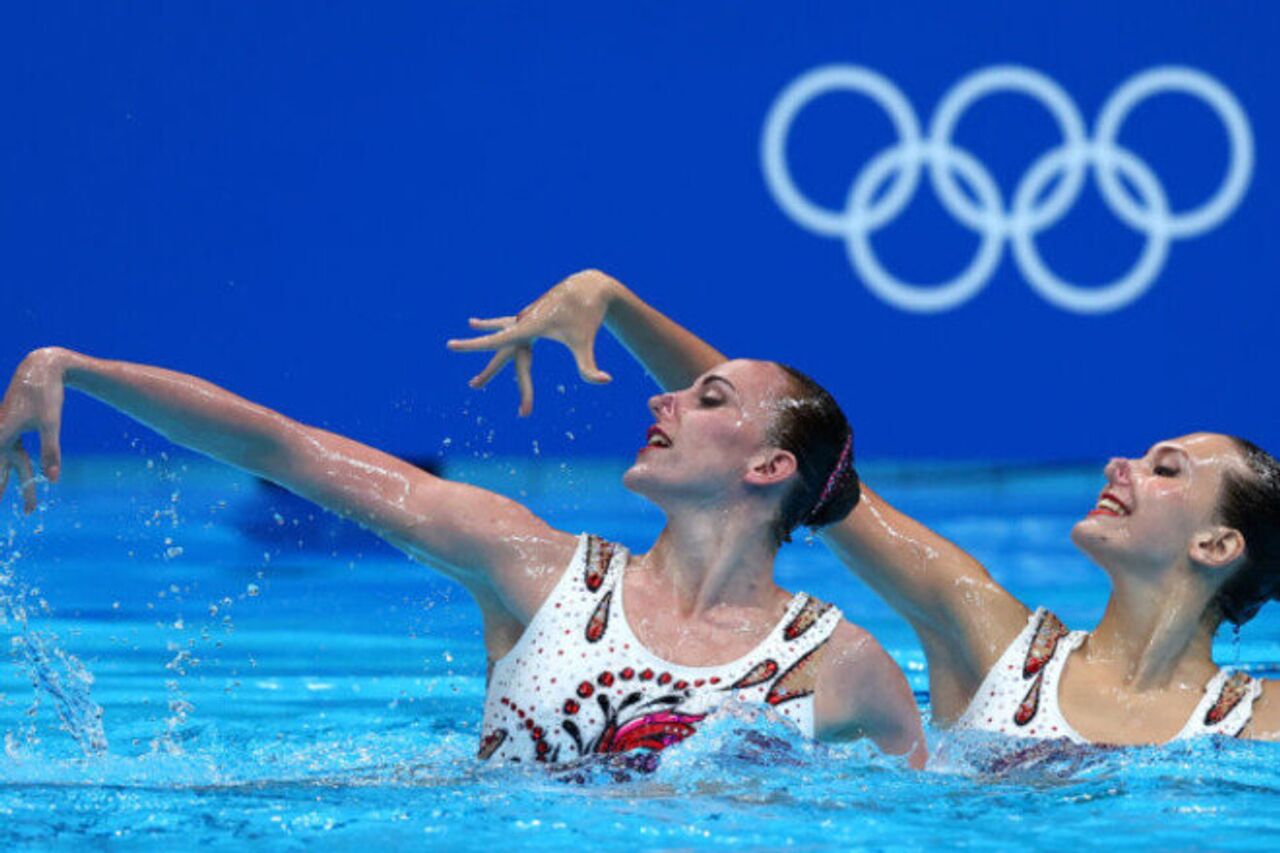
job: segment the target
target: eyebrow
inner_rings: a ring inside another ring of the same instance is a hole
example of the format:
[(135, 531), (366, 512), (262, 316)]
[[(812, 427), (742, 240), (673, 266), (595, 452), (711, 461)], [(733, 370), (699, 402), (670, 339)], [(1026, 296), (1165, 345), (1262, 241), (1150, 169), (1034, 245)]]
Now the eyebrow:
[(700, 384), (704, 387), (709, 384), (716, 381), (723, 383), (736, 393), (737, 391), (736, 387), (728, 380), (721, 376), (712, 374), (705, 377)]
[(1190, 455), (1182, 448), (1172, 444), (1161, 443), (1151, 447), (1147, 452), (1147, 456), (1157, 454), (1166, 451), (1176, 452), (1184, 456)]

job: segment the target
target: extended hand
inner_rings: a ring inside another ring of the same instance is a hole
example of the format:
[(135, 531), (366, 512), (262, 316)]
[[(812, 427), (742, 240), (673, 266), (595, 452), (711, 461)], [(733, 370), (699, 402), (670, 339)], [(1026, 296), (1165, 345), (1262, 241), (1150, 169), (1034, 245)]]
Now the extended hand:
[(21, 443), (22, 433), (33, 431), (39, 435), (41, 467), (44, 476), (54, 483), (59, 478), (61, 457), (59, 444), (60, 422), (64, 395), (62, 351), (47, 347), (30, 353), (18, 367), (0, 405), (0, 497), (5, 492), (11, 472), (16, 469), (23, 498), (25, 512), (32, 513), (37, 507), (36, 478), (31, 459)]
[(514, 360), (521, 400), (518, 414), (525, 417), (532, 411), (533, 391), (531, 372), (533, 342), (541, 337), (556, 340), (568, 347), (575, 360), (582, 380), (597, 384), (611, 381), (611, 376), (597, 367), (594, 352), (596, 336), (605, 318), (614, 281), (602, 272), (590, 270), (569, 276), (516, 315), (487, 319), (471, 318), (469, 324), (475, 330), (497, 330), (477, 338), (449, 340), (447, 345), (452, 350), (461, 352), (496, 351), (488, 365), (469, 382), (473, 388), (483, 387), (509, 362)]

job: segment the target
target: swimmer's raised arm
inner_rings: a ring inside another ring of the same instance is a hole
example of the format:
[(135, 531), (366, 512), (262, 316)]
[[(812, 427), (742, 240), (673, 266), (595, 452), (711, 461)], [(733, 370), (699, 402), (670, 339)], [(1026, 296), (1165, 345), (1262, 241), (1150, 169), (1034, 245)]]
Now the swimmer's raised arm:
[(931, 704), (936, 722), (952, 722), (962, 714), (988, 671), (1025, 624), (1030, 611), (992, 578), (984, 566), (967, 552), (885, 501), (863, 482), (861, 499), (853, 511), (843, 520), (820, 531), (821, 538), (845, 564), (911, 624), (920, 639), (929, 663)]
[[(932, 702), (936, 720), (947, 721), (961, 714), (986, 672), (1025, 624), (1029, 610), (992, 579), (981, 563), (957, 546), (892, 506), (864, 484), (862, 501), (845, 520), (822, 530), (822, 536), (836, 554), (915, 628), (929, 658)], [(717, 350), (646, 303), (619, 282), (600, 271), (590, 270), (570, 276), (514, 317), (472, 322), (479, 328), (500, 330), (485, 337), (449, 343), (456, 350), (496, 349), (500, 352), (472, 384), (483, 385), (510, 359), (500, 359), (504, 349), (528, 348), (539, 336), (559, 340), (571, 348), (579, 364), (596, 369), (591, 349), (600, 326), (605, 324), (666, 390), (688, 386), (701, 374), (727, 359)], [(527, 359), (522, 365), (521, 388), (528, 393), (522, 412), (532, 403)]]
[(79, 388), (177, 443), (270, 480), (328, 509), (355, 520), (414, 557), (425, 560), (466, 585), (477, 597), (488, 596), (518, 618), (531, 616), (554, 580), (554, 573), (531, 571), (531, 566), (564, 567), (573, 551), (575, 538), (551, 528), (524, 507), (495, 493), (437, 478), (390, 455), (335, 434), (299, 423), (196, 377), (156, 367), (92, 358), (57, 347), (33, 351), (19, 366), (0, 406), (0, 447), (8, 448), (4, 479), (12, 466), (21, 474), (27, 511), (34, 509), (33, 469), (19, 441), (22, 432), (39, 432), (43, 473), (56, 481), (60, 467), (59, 435), (64, 387)]

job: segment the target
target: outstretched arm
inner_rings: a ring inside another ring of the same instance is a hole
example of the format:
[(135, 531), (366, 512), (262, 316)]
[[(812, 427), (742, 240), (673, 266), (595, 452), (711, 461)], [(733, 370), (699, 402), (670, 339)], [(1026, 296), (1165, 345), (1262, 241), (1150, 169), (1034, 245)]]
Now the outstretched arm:
[(553, 582), (552, 569), (566, 565), (574, 547), (574, 538), (554, 530), (517, 503), (490, 492), (434, 477), (392, 456), (341, 436), (300, 423), (193, 376), (155, 367), (92, 358), (63, 349), (49, 348), (32, 352), (19, 367), (0, 406), (0, 447), (9, 448), (5, 469), (14, 466), (22, 477), (28, 512), (35, 507), (31, 465), (20, 445), (20, 434), (34, 430), (40, 435), (42, 467), (50, 480), (56, 480), (60, 467), (59, 433), (64, 386), (79, 389), (147, 425), (174, 442), (263, 477), (363, 525), (391, 543), (464, 583), (485, 606), (505, 608), (513, 617), (528, 619)]
[[(932, 702), (936, 719), (943, 723), (960, 715), (988, 669), (1025, 623), (1028, 609), (994, 581), (982, 565), (954, 544), (890, 505), (864, 484), (863, 499), (846, 520), (822, 530), (823, 537), (841, 559), (914, 627), (929, 658)], [(472, 384), (483, 385), (506, 363), (501, 354), (529, 347), (539, 336), (559, 340), (572, 350), (585, 379), (607, 382), (607, 375), (597, 368), (592, 350), (598, 328), (604, 324), (666, 389), (686, 387), (698, 376), (726, 359), (720, 352), (647, 304), (616, 279), (593, 269), (569, 277), (514, 317), (472, 322), (474, 327), (499, 330), (474, 340), (449, 342), (452, 348), (462, 351), (496, 349), (499, 354)], [(527, 360), (517, 363), (526, 412), (533, 399)]]

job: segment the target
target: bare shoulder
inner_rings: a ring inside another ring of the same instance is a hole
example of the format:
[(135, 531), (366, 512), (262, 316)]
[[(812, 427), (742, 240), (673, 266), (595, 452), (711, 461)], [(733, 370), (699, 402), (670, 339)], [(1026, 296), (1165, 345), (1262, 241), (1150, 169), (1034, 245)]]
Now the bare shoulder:
[(895, 714), (899, 706), (910, 704), (914, 709), (914, 701), (903, 672), (879, 642), (867, 630), (842, 619), (823, 649), (815, 671), (815, 720), (821, 736), (830, 736), (842, 731), (864, 730), (868, 720)]
[(1280, 680), (1263, 680), (1263, 688), (1261, 696), (1254, 702), (1252, 718), (1243, 736), (1250, 739), (1280, 741)]
[(816, 674), (818, 692), (847, 697), (856, 694), (864, 694), (869, 689), (873, 690), (889, 681), (905, 680), (902, 671), (878, 641), (864, 628), (842, 619), (823, 648)]
[(842, 620), (824, 647), (817, 668), (814, 708), (815, 735), (824, 740), (847, 740), (868, 737), (886, 754), (906, 756), (909, 766), (922, 769), (927, 758), (927, 748), (914, 696), (902, 670), (876, 639), (863, 628)]
[[(495, 562), (493, 581), (498, 592), (510, 609), (526, 621), (541, 607), (573, 560), (581, 544), (581, 537), (540, 524), (535, 528), (531, 526), (524, 529), (524, 536), (502, 536), (505, 554)], [(529, 535), (531, 530), (536, 530), (535, 535)]]

